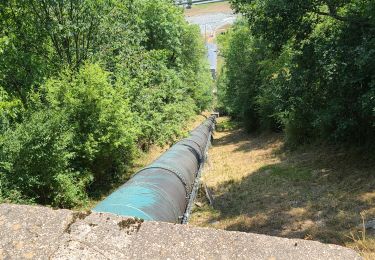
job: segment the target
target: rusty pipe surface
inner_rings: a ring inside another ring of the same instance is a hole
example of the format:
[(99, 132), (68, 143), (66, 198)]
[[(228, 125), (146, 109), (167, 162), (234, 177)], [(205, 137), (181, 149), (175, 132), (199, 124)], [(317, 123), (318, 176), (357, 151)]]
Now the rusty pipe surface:
[(146, 220), (181, 223), (190, 200), (193, 189), (196, 183), (197, 176), (201, 169), (205, 159), (205, 155), (216, 121), (216, 114), (206, 120), (199, 126), (190, 132), (189, 136), (176, 143), (167, 151), (152, 163), (138, 172), (128, 181), (96, 206), (92, 211), (99, 212), (106, 212), (124, 216), (137, 217)]

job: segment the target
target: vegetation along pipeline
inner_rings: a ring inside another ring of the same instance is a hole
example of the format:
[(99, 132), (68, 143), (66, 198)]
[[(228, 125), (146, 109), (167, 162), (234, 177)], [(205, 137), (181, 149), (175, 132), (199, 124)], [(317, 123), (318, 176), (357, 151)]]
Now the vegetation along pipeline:
[(123, 216), (132, 216), (147, 220), (171, 222), (174, 223), (186, 223), (190, 214), (192, 204), (198, 189), (200, 176), (206, 157), (206, 153), (210, 143), (217, 116), (213, 115), (192, 131), (188, 137), (179, 141), (152, 163), (137, 173), (126, 183), (96, 206), (93, 211), (112, 213)]
[(207, 62), (205, 46), (198, 25), (190, 25), (185, 19), (182, 8), (175, 5), (169, 0), (150, 1), (142, 0), (109, 0), (27, 1), (18, 0), (14, 1), (0, 1), (0, 203), (37, 204), (59, 208), (77, 209), (90, 208), (111, 190), (124, 183), (132, 174), (137, 160), (155, 146), (166, 147), (180, 139), (184, 132), (184, 125), (195, 115), (209, 109), (211, 105), (213, 80)]

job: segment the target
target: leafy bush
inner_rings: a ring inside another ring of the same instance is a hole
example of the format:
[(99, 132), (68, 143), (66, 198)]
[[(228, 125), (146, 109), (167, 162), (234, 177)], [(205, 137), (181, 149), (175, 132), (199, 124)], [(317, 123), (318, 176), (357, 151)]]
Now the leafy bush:
[(38, 93), (34, 95), (32, 105), (35, 110), (25, 121), (4, 133), (1, 152), (0, 160), (6, 179), (10, 185), (8, 189), (20, 190), (23, 195), (40, 203), (64, 207), (70, 207), (85, 202), (87, 186), (92, 183), (105, 183), (121, 176), (131, 162), (135, 152), (134, 142), (136, 138), (137, 128), (133, 124), (133, 118), (121, 87), (113, 87), (108, 80), (108, 74), (95, 64), (87, 64), (77, 73), (66, 72), (59, 78), (48, 80)]
[[(181, 128), (187, 118), (191, 116), (194, 112), (195, 105), (188, 92), (188, 87), (174, 70), (167, 68), (165, 61), (166, 57), (164, 52), (155, 50), (139, 55), (139, 60), (132, 63), (132, 70), (136, 72), (130, 78), (128, 70), (123, 70), (119, 80), (126, 90), (127, 96), (130, 102), (131, 108), (135, 115), (134, 120), (140, 129), (138, 139), (139, 146), (146, 150), (152, 144), (157, 143), (161, 144), (172, 141), (175, 137), (179, 135)], [(145, 66), (148, 70), (144, 70)]]
[(109, 189), (115, 181), (126, 177), (138, 148), (146, 150), (153, 144), (163, 145), (176, 139), (181, 133), (182, 126), (190, 116), (209, 107), (211, 100), (211, 81), (208, 67), (205, 61), (205, 49), (198, 27), (187, 24), (181, 10), (168, 0), (154, 1), (137, 0), (81, 1), (15, 1), (0, 1), (0, 104), (0, 200), (21, 203), (40, 203), (63, 207), (72, 207), (83, 204), (96, 188)]
[(1, 139), (1, 134), (5, 132), (12, 124), (13, 123), (17, 121), (21, 115), (24, 109), (23, 108), (22, 103), (19, 99), (15, 98), (11, 98), (8, 94), (4, 89), (0, 87), (0, 137)]
[[(73, 130), (68, 124), (64, 114), (50, 110), (44, 110), (42, 111), (33, 113), (31, 117), (19, 124), (5, 132), (1, 141), (0, 160), (0, 171), (3, 176), (3, 182), (5, 186), (2, 192), (5, 197), (12, 199), (15, 191), (25, 197), (44, 204), (50, 204), (58, 206), (70, 206), (81, 203), (86, 197), (83, 187), (76, 184), (90, 180), (85, 176), (81, 176), (70, 167), (70, 163), (75, 157), (75, 153), (70, 149), (73, 144)], [(64, 200), (58, 199), (62, 197), (68, 197)]]
[(304, 1), (302, 5), (298, 0), (288, 1), (284, 0), (258, 1), (232, 0), (233, 5), (238, 11), (243, 13), (247, 21), (238, 22), (222, 42), (226, 58), (225, 83), (219, 85), (220, 100), (228, 112), (246, 122), (249, 130), (256, 130), (259, 126), (273, 129), (284, 128), (289, 142), (297, 144), (321, 139), (337, 143), (364, 144), (374, 144), (375, 137), (374, 118), (375, 97), (374, 95), (375, 21), (372, 13), (375, 9), (374, 1)]
[(124, 89), (118, 86), (113, 87), (109, 82), (109, 74), (101, 69), (99, 65), (95, 64), (85, 64), (77, 74), (65, 73), (61, 78), (48, 80), (42, 89), (42, 92), (47, 106), (54, 110), (63, 111), (67, 117), (69, 125), (73, 127), (74, 133), (73, 144), (76, 157), (73, 163), (75, 169), (82, 171), (88, 171), (94, 175), (96, 181), (108, 181), (117, 174), (122, 174), (131, 161), (134, 155), (134, 141), (136, 137), (137, 130), (137, 126), (133, 124), (133, 116), (129, 107), (128, 102), (125, 98)]

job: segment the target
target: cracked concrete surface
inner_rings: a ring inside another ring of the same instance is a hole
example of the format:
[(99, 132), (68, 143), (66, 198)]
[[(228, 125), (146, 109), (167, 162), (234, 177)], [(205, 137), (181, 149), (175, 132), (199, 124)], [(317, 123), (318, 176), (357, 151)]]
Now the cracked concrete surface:
[(85, 212), (79, 213), (67, 210), (55, 210), (46, 207), (0, 204), (0, 259), (159, 259), (316, 259), (361, 259), (357, 253), (349, 249), (334, 245), (328, 245), (317, 242), (294, 239), (287, 239), (262, 235), (191, 227), (190, 226), (153, 222), (144, 222), (131, 218), (126, 218), (110, 214)]
[(47, 258), (52, 255), (61, 242), (61, 238), (64, 234), (66, 228), (73, 219), (73, 213), (67, 210), (60, 210), (56, 211), (48, 208), (2, 204), (0, 207), (0, 259), (16, 258), (17, 259), (32, 259)]

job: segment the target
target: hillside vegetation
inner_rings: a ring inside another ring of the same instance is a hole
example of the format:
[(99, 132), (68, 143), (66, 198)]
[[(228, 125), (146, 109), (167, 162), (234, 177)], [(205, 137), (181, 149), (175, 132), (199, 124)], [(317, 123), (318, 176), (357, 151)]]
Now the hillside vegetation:
[(226, 59), (226, 64), (219, 80), (219, 96), (221, 109), (245, 122), (246, 127), (250, 132), (258, 129), (285, 130), (288, 144), (298, 144), (321, 140), (339, 144), (352, 144), (373, 147), (375, 134), (375, 0), (347, 0), (343, 1), (329, 0), (310, 0), (306, 1), (290, 0), (231, 0), (232, 7), (244, 16), (226, 35), (221, 36), (222, 53)]
[(205, 50), (198, 27), (188, 25), (185, 21), (182, 10), (169, 1), (123, 0), (98, 1), (94, 0), (40, 1), (11, 0), (0, 2), (0, 202), (37, 203), (59, 207), (74, 207), (84, 204), (92, 192), (117, 180), (126, 174), (139, 150), (145, 151), (153, 144), (164, 144), (172, 141), (181, 134), (182, 126), (188, 118), (208, 107), (211, 101), (210, 74), (205, 62)]

